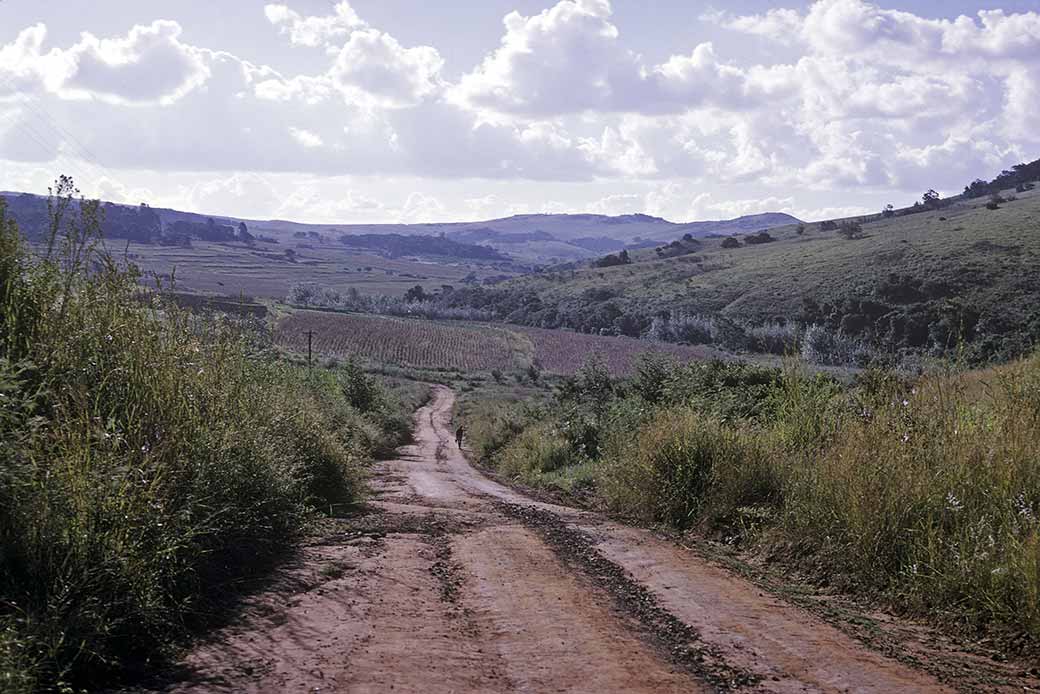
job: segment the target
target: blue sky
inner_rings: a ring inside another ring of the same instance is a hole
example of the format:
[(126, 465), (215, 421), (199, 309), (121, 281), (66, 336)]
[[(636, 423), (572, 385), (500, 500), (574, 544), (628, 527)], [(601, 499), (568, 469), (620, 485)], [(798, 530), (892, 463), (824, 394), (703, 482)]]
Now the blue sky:
[(521, 212), (644, 212), (682, 221), (779, 210), (810, 218), (859, 213), (910, 202), (928, 187), (955, 193), (974, 176), (991, 176), (1004, 166), (1040, 156), (1040, 15), (1035, 2), (815, 0), (811, 2), (637, 2), (630, 0), (494, 0), (442, 3), (390, 0), (243, 2), (115, 0), (59, 6), (28, 0), (0, 0), (0, 188), (41, 191), (57, 173), (71, 172), (88, 195), (259, 218), (277, 217), (311, 221), (422, 221), (487, 218)]

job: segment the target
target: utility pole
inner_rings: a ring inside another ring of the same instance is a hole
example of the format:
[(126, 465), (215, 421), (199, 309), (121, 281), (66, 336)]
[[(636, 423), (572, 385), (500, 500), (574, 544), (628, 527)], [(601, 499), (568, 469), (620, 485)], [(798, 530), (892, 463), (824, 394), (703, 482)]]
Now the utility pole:
[(308, 369), (311, 369), (312, 361), (312, 345), (313, 337), (315, 333), (312, 329), (304, 332), (307, 336), (308, 340), (308, 356), (307, 360), (308, 364)]

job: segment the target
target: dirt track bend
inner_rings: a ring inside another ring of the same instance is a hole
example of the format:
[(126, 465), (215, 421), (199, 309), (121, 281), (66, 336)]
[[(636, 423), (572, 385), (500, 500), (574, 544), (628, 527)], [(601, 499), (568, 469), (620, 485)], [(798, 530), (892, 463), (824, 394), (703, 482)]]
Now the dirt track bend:
[(182, 680), (164, 689), (177, 692), (706, 692), (724, 690), (782, 692), (951, 692), (932, 676), (877, 653), (808, 612), (770, 596), (756, 586), (647, 531), (618, 524), (591, 513), (534, 501), (475, 472), (457, 448), (449, 425), (454, 396), (449, 389), (436, 386), (432, 402), (416, 414), (416, 444), (400, 449), (398, 459), (379, 464), (373, 480), (374, 495), (364, 515), (343, 522), (342, 531), (306, 548), (300, 560), (287, 570), (282, 586), (255, 598), (240, 623), (222, 630), (186, 658)]

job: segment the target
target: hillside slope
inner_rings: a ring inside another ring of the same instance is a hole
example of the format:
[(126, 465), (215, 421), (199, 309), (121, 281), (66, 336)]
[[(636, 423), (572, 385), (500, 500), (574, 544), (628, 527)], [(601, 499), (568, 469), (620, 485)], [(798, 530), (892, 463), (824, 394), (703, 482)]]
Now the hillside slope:
[(1016, 354), (1040, 337), (1040, 315), (1035, 309), (1040, 290), (1040, 197), (1035, 189), (991, 210), (984, 199), (957, 200), (942, 209), (864, 222), (857, 238), (847, 238), (837, 231), (822, 231), (819, 224), (808, 225), (800, 235), (796, 225), (770, 231), (775, 241), (724, 249), (723, 239), (703, 238), (678, 257), (660, 258), (650, 251), (634, 253), (632, 264), (542, 273), (517, 278), (492, 289), (474, 289), (453, 298), (457, 302), (494, 308), (503, 319), (530, 325), (645, 335), (656, 318), (679, 314), (728, 317), (742, 323), (792, 322), (821, 325), (869, 340), (888, 349), (941, 350), (964, 338), (982, 355)]

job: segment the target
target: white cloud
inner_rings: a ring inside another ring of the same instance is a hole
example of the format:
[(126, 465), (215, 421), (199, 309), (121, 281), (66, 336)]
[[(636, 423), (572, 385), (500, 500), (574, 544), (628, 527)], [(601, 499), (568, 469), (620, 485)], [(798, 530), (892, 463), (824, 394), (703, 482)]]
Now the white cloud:
[(203, 52), (180, 42), (181, 26), (175, 21), (155, 20), (149, 26), (134, 26), (125, 37), (101, 39), (85, 32), (78, 43), (60, 54), (67, 70), (60, 88), (63, 95), (72, 98), (96, 98), (127, 104), (172, 103), (205, 82), (210, 75)]
[(305, 148), (314, 148), (322, 146), (324, 142), (320, 136), (308, 130), (294, 127), (290, 127), (289, 132), (293, 139)]
[(701, 20), (717, 24), (725, 28), (747, 34), (765, 37), (785, 43), (791, 43), (796, 39), (801, 29), (803, 18), (797, 11), (790, 9), (774, 8), (761, 15), (734, 16), (729, 13), (716, 11), (708, 12), (701, 15)]
[(280, 33), (288, 35), (292, 44), (310, 47), (326, 46), (348, 36), (355, 30), (367, 27), (348, 2), (339, 2), (334, 7), (334, 14), (330, 16), (302, 16), (283, 4), (269, 4), (264, 7), (265, 15), (269, 22), (279, 28)]
[(354, 88), (368, 95), (382, 105), (396, 107), (414, 105), (439, 89), (440, 79), (439, 74), (445, 62), (434, 48), (427, 46), (405, 48), (393, 37), (372, 28), (354, 32), (339, 52), (330, 71), (331, 81), (349, 94)]

